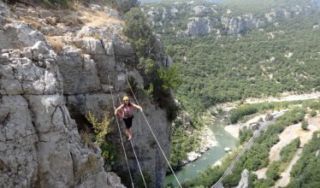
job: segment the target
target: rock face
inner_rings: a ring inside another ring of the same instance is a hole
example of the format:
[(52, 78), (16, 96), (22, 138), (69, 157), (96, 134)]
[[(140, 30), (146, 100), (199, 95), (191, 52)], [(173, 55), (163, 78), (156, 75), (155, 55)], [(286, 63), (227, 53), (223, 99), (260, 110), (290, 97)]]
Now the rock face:
[(248, 188), (249, 186), (249, 172), (246, 168), (241, 174), (241, 179), (237, 187), (238, 188)]
[(193, 18), (189, 19), (191, 20), (187, 25), (187, 30), (185, 32), (186, 35), (193, 36), (201, 36), (209, 34), (211, 31), (211, 24), (209, 19), (207, 18), (203, 18), (195, 17), (197, 18)]
[[(123, 25), (121, 20), (114, 24), (97, 26), (79, 25), (66, 27), (64, 23), (57, 23), (60, 27), (50, 27), (50, 23), (41, 22), (48, 17), (56, 17), (55, 12), (46, 14), (42, 8), (35, 9), (28, 7), (20, 7), (18, 12), (10, 12), (6, 5), (0, 2), (0, 35), (0, 167), (1, 173), (0, 177), (1, 187), (50, 187), (54, 188), (75, 187), (87, 188), (96, 187), (125, 187), (121, 183), (120, 179), (114, 172), (105, 172), (104, 164), (109, 162), (102, 159), (100, 149), (96, 146), (88, 146), (79, 134), (79, 127), (89, 125), (84, 119), (87, 113), (91, 112), (100, 119), (107, 114), (113, 114), (112, 96), (110, 92), (113, 91), (115, 97), (123, 95), (128, 89), (126, 78), (131, 77), (135, 79), (139, 86), (143, 85), (143, 78), (136, 69), (132, 68), (136, 58), (130, 45), (120, 36)], [(134, 135), (133, 144), (145, 174), (150, 178), (149, 187), (161, 187), (165, 176), (166, 168), (165, 160), (161, 156), (153, 138), (140, 114), (136, 114), (134, 121)], [(141, 104), (146, 112), (149, 121), (167, 155), (169, 150), (169, 135), (170, 128), (165, 111), (157, 107), (150, 100), (141, 100)], [(115, 170), (125, 175), (126, 170), (117, 132), (112, 132), (110, 136), (119, 153)], [(125, 146), (128, 153), (130, 168), (135, 177), (135, 182), (139, 181), (138, 170), (130, 145), (126, 142)], [(21, 17), (28, 15), (32, 19), (41, 23), (38, 29), (34, 28), (18, 19), (16, 13)], [(111, 9), (98, 6), (91, 6), (93, 10), (108, 10), (107, 17)], [(52, 37), (61, 41), (51, 41)], [(115, 20), (119, 14), (113, 14)], [(10, 14), (11, 19), (7, 19)], [(127, 68), (129, 63), (131, 68)], [(128, 178), (126, 174), (123, 178)]]
[(222, 35), (242, 35), (253, 29), (262, 29), (269, 25), (271, 25), (283, 20), (293, 18), (299, 16), (311, 14), (313, 12), (318, 10), (319, 2), (314, 0), (304, 6), (300, 5), (289, 5), (286, 7), (281, 7), (268, 10), (264, 13), (259, 15), (250, 13), (245, 13), (237, 15), (233, 14), (232, 10), (223, 8), (211, 3), (195, 3), (195, 2), (187, 4), (178, 2), (171, 5), (159, 6), (154, 6), (149, 5), (143, 8), (150, 20), (150, 21), (160, 35), (161, 34), (174, 33), (180, 36), (192, 36), (190, 37), (205, 36), (211, 34), (219, 36)]

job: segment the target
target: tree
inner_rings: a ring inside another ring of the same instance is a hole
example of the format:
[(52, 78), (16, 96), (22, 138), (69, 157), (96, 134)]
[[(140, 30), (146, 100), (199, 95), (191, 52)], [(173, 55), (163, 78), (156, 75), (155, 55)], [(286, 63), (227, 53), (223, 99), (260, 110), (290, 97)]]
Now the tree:
[(143, 12), (137, 7), (135, 7), (130, 9), (130, 11), (125, 14), (125, 20), (126, 24), (124, 30), (124, 34), (128, 37), (130, 42), (135, 50), (139, 58), (140, 57), (149, 57), (151, 53), (153, 48), (152, 48), (155, 42), (155, 38), (149, 25), (147, 24), (148, 22)]

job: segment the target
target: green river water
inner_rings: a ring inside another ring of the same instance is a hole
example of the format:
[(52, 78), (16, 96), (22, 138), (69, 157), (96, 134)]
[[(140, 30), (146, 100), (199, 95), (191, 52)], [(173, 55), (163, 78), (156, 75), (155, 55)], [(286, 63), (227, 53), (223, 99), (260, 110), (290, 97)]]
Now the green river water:
[[(211, 125), (210, 127), (212, 130), (216, 138), (217, 142), (217, 146), (213, 147), (203, 154), (199, 159), (184, 166), (180, 171), (176, 172), (176, 174), (180, 182), (182, 183), (195, 177), (200, 173), (205, 170), (216, 162), (221, 159), (227, 154), (224, 150), (225, 147), (234, 148), (238, 145), (238, 140), (225, 131), (222, 125)], [(170, 184), (171, 183), (175, 186), (177, 186), (177, 183), (173, 175), (168, 175), (165, 181), (166, 185)]]

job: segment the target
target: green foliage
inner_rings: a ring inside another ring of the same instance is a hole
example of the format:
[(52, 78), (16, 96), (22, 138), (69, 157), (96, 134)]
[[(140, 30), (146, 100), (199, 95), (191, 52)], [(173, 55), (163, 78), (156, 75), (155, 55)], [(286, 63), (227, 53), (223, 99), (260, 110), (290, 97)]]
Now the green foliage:
[(176, 89), (181, 83), (181, 79), (178, 71), (178, 67), (174, 65), (168, 68), (161, 68), (158, 70), (158, 74), (160, 78), (162, 81), (162, 88), (166, 90), (171, 89)]
[(104, 159), (109, 161), (109, 164), (111, 164), (115, 161), (116, 157), (116, 149), (113, 144), (110, 143), (106, 141), (106, 138), (108, 134), (110, 131), (110, 118), (107, 116), (106, 116), (100, 121), (90, 112), (89, 112), (86, 117), (88, 121), (92, 124), (94, 131), (94, 139), (95, 143), (99, 146), (101, 150), (101, 154)]
[(139, 63), (138, 67), (143, 70), (144, 70), (146, 75), (152, 74), (156, 69), (156, 64), (154, 60), (150, 58), (143, 58), (143, 57), (139, 59)]
[(266, 173), (266, 177), (267, 175), (268, 180), (275, 181), (279, 179), (280, 178), (280, 174), (279, 174), (281, 162), (280, 161), (277, 161), (273, 162), (270, 164)]
[(283, 163), (287, 163), (290, 162), (300, 145), (300, 140), (301, 139), (297, 138), (295, 139), (289, 144), (282, 149), (280, 153), (281, 159), (281, 160)]
[(237, 11), (239, 13), (244, 13), (251, 12), (258, 13), (262, 13), (273, 8), (279, 7), (283, 7), (291, 5), (299, 5), (304, 4), (309, 1), (305, 0), (258, 0), (260, 1), (252, 0), (225, 0), (221, 2), (223, 3), (223, 5)]
[(110, 118), (109, 119), (106, 115), (101, 122), (90, 112), (89, 112), (86, 117), (87, 119), (92, 125), (94, 129), (95, 137), (95, 141), (99, 146), (104, 142), (106, 137), (109, 132)]
[[(279, 27), (268, 26), (263, 32), (253, 31), (240, 38), (229, 36), (223, 36), (217, 39), (215, 36), (210, 36), (194, 38), (179, 38), (170, 34), (163, 35), (162, 38), (166, 45), (167, 50), (172, 56), (174, 61), (180, 65), (182, 84), (177, 90), (177, 96), (190, 111), (194, 109), (201, 110), (199, 107), (205, 109), (218, 103), (244, 99), (250, 97), (276, 96), (278, 94), (286, 91), (300, 93), (320, 90), (319, 84), (320, 79), (316, 70), (320, 70), (320, 64), (317, 62), (320, 57), (315, 47), (320, 42), (320, 36), (316, 34), (312, 27), (317, 22), (318, 14), (313, 18), (298, 17), (287, 22), (282, 22)], [(274, 39), (268, 39), (268, 33), (279, 33), (280, 29), (283, 34), (276, 34)], [(287, 52), (292, 52), (293, 56), (289, 58), (283, 57)]]
[(184, 122), (175, 121), (175, 126), (172, 131), (171, 140), (171, 146), (170, 163), (174, 168), (178, 169), (182, 164), (182, 160), (185, 160), (187, 157), (187, 153), (195, 150), (199, 145), (198, 135), (196, 132), (193, 134), (188, 133), (185, 131), (186, 129), (182, 123)]
[(255, 113), (258, 112), (258, 109), (253, 106), (249, 105), (243, 105), (236, 109), (231, 111), (230, 116), (230, 120), (232, 124), (236, 123), (242, 118), (247, 115), (250, 115)]
[(310, 112), (310, 116), (313, 117), (315, 117), (317, 115), (317, 111), (313, 110)]
[(247, 141), (253, 136), (253, 132), (252, 130), (247, 128), (246, 126), (245, 128), (240, 130), (239, 135), (240, 144), (242, 144)]
[(295, 139), (289, 144), (282, 149), (280, 153), (280, 159), (281, 160), (272, 162), (268, 167), (266, 174), (267, 178), (268, 181), (270, 186), (273, 186), (276, 180), (278, 180), (280, 177), (280, 173), (284, 171), (287, 167), (297, 151), (300, 145), (300, 139), (298, 138), (296, 139)]
[(288, 188), (309, 187), (320, 187), (320, 160), (319, 156), (320, 146), (320, 132), (315, 132), (312, 139), (308, 144), (306, 144), (303, 150), (301, 158), (298, 161), (293, 167), (293, 168), (291, 172), (291, 176), (289, 185), (287, 186)]
[(155, 40), (155, 38), (149, 25), (147, 24), (148, 22), (143, 12), (137, 7), (133, 7), (135, 8), (132, 8), (126, 13), (124, 18), (126, 23), (125, 26), (124, 30), (124, 34), (128, 37), (130, 42), (135, 50), (138, 56), (138, 57), (142, 57), (146, 58), (150, 57)]
[(238, 153), (238, 150), (227, 155), (226, 157), (222, 159), (222, 161), (221, 165), (210, 167), (198, 176), (182, 184), (184, 185), (181, 186), (188, 188), (205, 187), (209, 187), (219, 180), (219, 179), (223, 174), (226, 169), (230, 164), (234, 158), (235, 158)]
[(173, 99), (171, 91), (170, 92), (171, 87), (177, 87), (177, 84), (179, 84), (179, 78), (176, 73), (176, 69), (173, 67), (166, 70), (159, 65), (158, 65), (156, 60), (158, 55), (157, 49), (156, 38), (153, 33), (143, 12), (137, 7), (135, 7), (130, 9), (124, 16), (126, 24), (124, 30), (124, 34), (128, 37), (129, 41), (133, 47), (139, 59), (138, 69), (141, 71), (144, 78), (145, 84), (145, 88), (149, 96), (153, 97), (153, 100), (158, 102), (159, 106), (167, 111), (167, 116), (170, 121), (174, 119), (177, 115), (178, 109)]
[[(227, 176), (223, 181), (224, 185), (228, 187), (236, 186), (240, 179), (242, 170), (247, 169), (250, 171), (255, 171), (264, 167), (267, 167), (269, 163), (268, 156), (269, 158), (269, 151), (271, 147), (279, 141), (278, 135), (284, 130), (284, 128), (290, 125), (295, 124), (303, 120), (305, 113), (303, 109), (299, 108), (295, 108), (287, 112), (282, 116), (276, 120), (274, 124), (269, 126), (267, 130), (259, 137), (255, 139), (254, 143), (250, 150), (246, 151), (235, 165), (234, 169), (231, 175)], [(265, 186), (273, 183), (271, 183), (265, 182), (257, 182), (261, 187), (265, 187)], [(270, 170), (270, 177), (275, 178), (276, 176), (273, 171)]]

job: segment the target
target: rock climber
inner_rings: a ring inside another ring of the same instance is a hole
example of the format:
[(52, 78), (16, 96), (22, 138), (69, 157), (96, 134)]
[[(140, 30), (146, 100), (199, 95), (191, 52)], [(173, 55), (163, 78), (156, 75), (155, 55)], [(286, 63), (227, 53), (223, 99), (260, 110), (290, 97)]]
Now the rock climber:
[(132, 130), (131, 130), (133, 118), (134, 118), (133, 113), (135, 108), (140, 110), (141, 111), (142, 111), (142, 107), (131, 102), (128, 96), (124, 96), (123, 99), (123, 104), (122, 104), (117, 108), (115, 110), (115, 115), (123, 119), (124, 122), (126, 127), (125, 132), (128, 138), (128, 140), (131, 140), (132, 138)]

